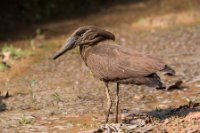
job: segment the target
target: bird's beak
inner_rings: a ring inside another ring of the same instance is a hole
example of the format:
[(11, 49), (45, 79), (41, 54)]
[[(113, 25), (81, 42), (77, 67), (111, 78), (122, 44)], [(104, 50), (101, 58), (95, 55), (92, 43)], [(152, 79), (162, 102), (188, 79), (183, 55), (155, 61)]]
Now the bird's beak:
[(60, 50), (61, 51), (59, 51), (51, 58), (55, 60), (56, 59), (62, 55), (66, 52), (70, 50), (75, 47), (76, 38), (75, 37), (71, 37), (63, 46)]

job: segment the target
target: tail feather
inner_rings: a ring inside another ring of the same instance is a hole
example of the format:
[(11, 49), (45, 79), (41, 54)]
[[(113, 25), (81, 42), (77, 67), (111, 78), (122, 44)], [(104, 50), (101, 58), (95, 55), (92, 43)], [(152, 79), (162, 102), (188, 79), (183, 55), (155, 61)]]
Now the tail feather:
[(154, 87), (157, 89), (164, 89), (166, 87), (162, 81), (161, 80), (159, 76), (155, 73), (152, 74), (148, 76), (148, 81), (147, 79), (148, 82), (146, 84), (147, 86)]
[(170, 67), (171, 66), (165, 65), (164, 69), (161, 70), (161, 73), (162, 71), (165, 75), (174, 76), (176, 74), (175, 70)]
[(158, 89), (165, 89), (166, 87), (162, 82), (159, 76), (155, 73), (152, 74), (142, 78), (135, 78), (134, 80), (134, 84), (138, 85), (142, 85), (143, 84), (144, 85)]

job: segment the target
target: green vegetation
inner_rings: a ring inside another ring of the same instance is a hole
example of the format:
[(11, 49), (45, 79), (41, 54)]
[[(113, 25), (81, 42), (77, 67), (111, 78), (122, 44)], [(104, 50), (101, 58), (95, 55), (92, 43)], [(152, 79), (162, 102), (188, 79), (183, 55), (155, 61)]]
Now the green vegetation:
[(194, 103), (199, 104), (200, 104), (200, 96), (197, 96), (193, 101)]
[(24, 115), (20, 118), (19, 123), (21, 125), (33, 124), (34, 122), (32, 119), (28, 118)]
[(24, 54), (22, 50), (18, 48), (15, 48), (11, 45), (4, 45), (4, 47), (3, 47), (1, 52), (2, 54), (9, 53), (9, 57), (12, 59), (18, 59), (24, 55)]
[(0, 52), (1, 56), (0, 65), (0, 71), (4, 71), (8, 69), (9, 68), (9, 64), (11, 63), (8, 63), (14, 61), (12, 60), (17, 60), (21, 58), (27, 57), (33, 55), (32, 51), (28, 50), (22, 50), (21, 48), (17, 48), (15, 47), (11, 44), (5, 44), (2, 48)]
[(5, 64), (1, 62), (0, 63), (0, 71), (4, 71), (9, 68), (8, 67), (6, 64)]
[(7, 45), (4, 45), (1, 51), (2, 54), (4, 55), (6, 53), (10, 54), (8, 55), (10, 59), (11, 58), (13, 60), (19, 59), (23, 57), (26, 57), (32, 55), (32, 52), (27, 50), (23, 50), (20, 48), (16, 48), (12, 46), (14, 45), (10, 44), (5, 44)]
[(36, 80), (32, 80), (30, 81), (29, 82), (31, 88), (32, 88), (36, 85), (38, 81)]
[(55, 92), (51, 95), (58, 101), (62, 101), (61, 96), (58, 92)]
[(29, 89), (28, 89), (30, 96), (31, 94), (32, 101), (34, 101), (33, 88), (37, 83), (39, 81), (35, 80), (30, 80), (29, 82), (28, 80)]

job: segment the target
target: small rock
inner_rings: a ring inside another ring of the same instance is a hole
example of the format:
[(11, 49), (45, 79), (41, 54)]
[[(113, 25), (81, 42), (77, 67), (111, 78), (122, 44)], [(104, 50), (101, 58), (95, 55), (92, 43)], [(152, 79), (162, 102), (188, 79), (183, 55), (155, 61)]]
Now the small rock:
[(35, 119), (35, 117), (31, 116), (26, 116), (27, 119)]
[(41, 120), (47, 120), (47, 117), (41, 117)]
[(67, 127), (61, 126), (55, 126), (52, 128), (59, 130), (63, 130)]
[(200, 88), (200, 84), (195, 84), (194, 86), (198, 88)]
[(132, 130), (138, 127), (139, 126), (135, 124), (133, 125), (127, 126), (128, 131), (129, 130)]
[(145, 96), (143, 95), (135, 95), (133, 98), (133, 100), (139, 101), (143, 99)]
[(170, 122), (169, 119), (165, 119), (164, 124), (168, 124)]
[(62, 112), (63, 115), (68, 115), (68, 113), (66, 112)]
[(66, 128), (69, 129), (73, 128), (75, 126), (71, 123), (67, 123)]
[(139, 126), (144, 126), (146, 123), (144, 119), (138, 119), (130, 121), (130, 124), (135, 124)]
[(41, 132), (45, 131), (48, 131), (48, 127), (46, 126), (32, 126), (31, 125), (30, 130), (39, 132), (43, 131)]
[(141, 128), (139, 128), (135, 131), (138, 132), (145, 133), (149, 133), (151, 131), (156, 127), (152, 125), (148, 125), (150, 126), (145, 126)]
[(59, 118), (54, 117), (52, 118), (47, 119), (53, 121), (55, 120), (59, 120)]

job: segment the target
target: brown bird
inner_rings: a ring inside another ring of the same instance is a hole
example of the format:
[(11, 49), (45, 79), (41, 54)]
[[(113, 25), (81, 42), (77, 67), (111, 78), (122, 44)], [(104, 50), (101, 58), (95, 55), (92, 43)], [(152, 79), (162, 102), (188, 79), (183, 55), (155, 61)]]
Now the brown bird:
[(106, 122), (108, 122), (108, 120), (112, 103), (110, 96), (110, 92), (108, 88), (108, 82), (117, 82), (116, 105), (116, 117), (115, 121), (118, 122), (118, 115), (119, 93), (119, 84), (125, 84), (146, 85), (152, 87), (159, 88), (163, 88), (165, 87), (160, 78), (156, 73), (160, 71), (168, 75), (174, 75), (175, 71), (167, 65), (160, 59), (152, 56), (143, 54), (138, 52), (124, 47), (119, 45), (112, 44), (105, 40), (115, 40), (115, 36), (112, 33), (94, 26), (83, 26), (74, 31), (74, 32), (63, 47), (53, 57), (53, 59), (56, 59), (63, 54), (68, 51), (76, 47), (76, 46), (80, 46), (80, 52), (81, 56), (85, 63), (90, 69), (95, 77), (96, 77), (105, 83), (106, 87), (105, 88), (107, 96), (108, 104)]

